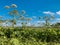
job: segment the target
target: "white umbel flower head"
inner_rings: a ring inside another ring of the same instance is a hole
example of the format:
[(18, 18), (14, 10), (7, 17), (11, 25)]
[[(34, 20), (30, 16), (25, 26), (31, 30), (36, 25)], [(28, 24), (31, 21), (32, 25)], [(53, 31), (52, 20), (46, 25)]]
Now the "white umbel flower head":
[(8, 9), (11, 7), (6, 5), (5, 8)]
[(11, 7), (13, 8), (17, 8), (17, 5), (16, 4), (12, 4)]
[(25, 14), (26, 13), (25, 10), (22, 10), (22, 14)]

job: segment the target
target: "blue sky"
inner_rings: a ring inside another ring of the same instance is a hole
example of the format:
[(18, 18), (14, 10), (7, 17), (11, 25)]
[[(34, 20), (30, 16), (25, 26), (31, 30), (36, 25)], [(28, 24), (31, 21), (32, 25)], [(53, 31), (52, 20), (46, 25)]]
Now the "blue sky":
[[(1, 16), (5, 17), (2, 19), (9, 18), (8, 13), (7, 15), (7, 10), (5, 9), (4, 8), (5, 5), (9, 5), (10, 7), (11, 4), (15, 4), (19, 7), (18, 8), (17, 7), (18, 11), (25, 10), (26, 12), (26, 16), (27, 14), (29, 18), (30, 17), (36, 16), (34, 17), (42, 16), (42, 17), (46, 15), (54, 15), (55, 17), (55, 18), (52, 23), (59, 22), (60, 20), (60, 0), (0, 0), (0, 16)], [(34, 21), (38, 21), (39, 22), (37, 18), (35, 19), (34, 20)], [(42, 22), (44, 22), (43, 20)]]

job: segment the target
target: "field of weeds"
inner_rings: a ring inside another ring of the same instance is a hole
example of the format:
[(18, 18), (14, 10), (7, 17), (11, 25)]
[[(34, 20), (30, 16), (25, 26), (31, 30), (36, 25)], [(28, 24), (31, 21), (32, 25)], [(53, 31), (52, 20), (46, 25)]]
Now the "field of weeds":
[(46, 27), (46, 30), (40, 30), (40, 28), (33, 28), (35, 29), (31, 28), (30, 29), (28, 28), (29, 29), (16, 28), (6, 28), (8, 29), (4, 28), (1, 27), (0, 30), (0, 45), (60, 45), (60, 30), (55, 28), (49, 28), (47, 29)]

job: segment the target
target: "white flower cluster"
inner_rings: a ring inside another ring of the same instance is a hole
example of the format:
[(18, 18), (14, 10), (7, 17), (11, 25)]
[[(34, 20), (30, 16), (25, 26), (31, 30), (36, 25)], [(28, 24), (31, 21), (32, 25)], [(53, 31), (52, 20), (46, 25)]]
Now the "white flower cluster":
[(11, 7), (16, 8), (17, 8), (17, 5), (16, 4), (12, 4)]
[(11, 7), (6, 5), (5, 8), (8, 9)]
[[(13, 8), (17, 8), (17, 5), (16, 4), (12, 4), (11, 6)], [(8, 9), (10, 8), (10, 6), (6, 5), (5, 8)]]

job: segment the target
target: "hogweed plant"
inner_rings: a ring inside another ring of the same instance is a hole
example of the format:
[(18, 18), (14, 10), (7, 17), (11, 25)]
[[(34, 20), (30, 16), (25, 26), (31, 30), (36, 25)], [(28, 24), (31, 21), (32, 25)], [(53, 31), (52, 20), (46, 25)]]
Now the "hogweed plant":
[(47, 27), (48, 26), (49, 28), (50, 24), (50, 21), (54, 19), (54, 16), (50, 15), (50, 17), (46, 16), (43, 17), (45, 21)]
[[(13, 4), (9, 6), (4, 6), (6, 7), (4, 8), (9, 10), (8, 14), (13, 17), (11, 21), (9, 21), (13, 23), (12, 24), (13, 28), (15, 24), (16, 26), (16, 22), (19, 20), (24, 22), (20, 23), (22, 24), (22, 28), (24, 26), (25, 22), (24, 23), (25, 20), (27, 24), (29, 20), (30, 21), (32, 18), (25, 18), (25, 16), (24, 16), (26, 12), (23, 10), (22, 9), (21, 14), (19, 13), (17, 9), (17, 5), (15, 4)], [(11, 10), (8, 9), (12, 8), (11, 9)], [(18, 18), (17, 19), (17, 17), (18, 17)]]
[[(13, 19), (11, 20), (13, 28), (15, 24), (16, 25), (17, 18), (15, 17), (19, 16), (18, 10), (17, 9), (17, 5), (15, 4), (10, 5), (12, 6), (5, 6), (6, 10), (7, 9), (11, 8), (13, 10), (9, 11), (9, 15), (13, 17)], [(23, 12), (22, 11), (22, 13), (23, 13)]]

